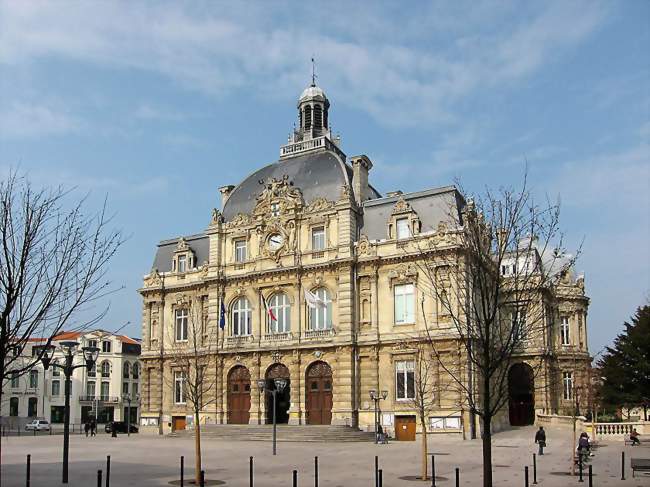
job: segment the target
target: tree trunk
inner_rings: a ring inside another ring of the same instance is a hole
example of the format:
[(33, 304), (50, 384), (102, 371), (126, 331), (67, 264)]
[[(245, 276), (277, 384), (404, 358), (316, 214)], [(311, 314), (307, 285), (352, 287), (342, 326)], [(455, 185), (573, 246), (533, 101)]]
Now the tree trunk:
[(491, 416), (486, 415), (483, 419), (483, 434), (482, 438), (483, 460), (483, 487), (492, 487), (493, 483), (492, 478), (492, 467), (491, 434)]
[(200, 485), (200, 476), (202, 468), (201, 449), (201, 432), (199, 420), (199, 412), (195, 411), (194, 417), (195, 425), (195, 479), (196, 485)]
[(421, 417), (422, 427), (422, 452), (421, 479), (425, 481), (428, 480), (428, 466), (427, 461), (428, 461), (427, 438), (427, 432), (425, 420), (423, 416)]

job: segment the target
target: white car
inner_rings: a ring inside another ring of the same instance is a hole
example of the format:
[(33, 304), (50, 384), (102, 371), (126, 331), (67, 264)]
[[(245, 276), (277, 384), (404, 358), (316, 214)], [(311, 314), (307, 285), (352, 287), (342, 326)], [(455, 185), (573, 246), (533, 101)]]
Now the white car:
[(44, 420), (35, 420), (25, 425), (25, 430), (28, 431), (49, 431), (50, 429), (50, 425), (48, 421)]

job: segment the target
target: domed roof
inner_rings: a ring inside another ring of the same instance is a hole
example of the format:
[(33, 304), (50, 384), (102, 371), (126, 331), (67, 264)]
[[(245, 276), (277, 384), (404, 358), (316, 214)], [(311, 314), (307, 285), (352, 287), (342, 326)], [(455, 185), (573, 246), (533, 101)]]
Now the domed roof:
[(306, 99), (320, 98), (323, 100), (328, 100), (323, 90), (319, 87), (315, 85), (310, 85), (303, 91), (299, 99), (299, 103)]
[(255, 207), (257, 198), (264, 188), (260, 181), (266, 182), (271, 178), (281, 179), (285, 174), (294, 186), (302, 192), (304, 203), (307, 205), (317, 198), (321, 197), (331, 201), (336, 201), (340, 198), (342, 185), (351, 185), (352, 177), (352, 169), (333, 152), (328, 150), (324, 150), (282, 160), (266, 166), (256, 171), (243, 180), (231, 193), (223, 209), (222, 213), (225, 221), (232, 220), (238, 213), (250, 214)]

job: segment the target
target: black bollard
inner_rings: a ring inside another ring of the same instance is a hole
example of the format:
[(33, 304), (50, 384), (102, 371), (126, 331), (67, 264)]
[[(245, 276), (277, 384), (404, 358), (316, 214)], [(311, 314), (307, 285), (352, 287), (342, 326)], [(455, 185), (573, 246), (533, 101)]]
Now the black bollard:
[(180, 487), (183, 487), (184, 485), (184, 456), (181, 456), (180, 459)]
[(206, 471), (202, 470), (200, 472), (200, 487), (205, 487), (205, 472)]
[(102, 471), (101, 469), (97, 471), (97, 487), (102, 487)]
[(592, 476), (593, 474), (592, 469), (592, 465), (589, 465), (588, 472), (589, 487), (593, 487), (593, 481)]
[(254, 487), (253, 467), (253, 456), (250, 456), (249, 459), (249, 485), (250, 487)]
[(456, 487), (460, 487), (460, 477), (459, 468), (455, 468), (455, 483)]
[(31, 455), (29, 454), (27, 455), (26, 474), (26, 487), (30, 487), (31, 467)]
[(383, 471), (384, 470), (380, 469), (378, 471), (378, 479), (379, 487), (383, 487)]
[(298, 479), (297, 481), (298, 475), (296, 474), (298, 474), (297, 470), (293, 470), (292, 473), (292, 483), (293, 487), (297, 487), (298, 485)]
[(431, 455), (431, 487), (436, 487), (435, 478), (436, 474), (435, 473), (435, 456), (433, 455)]
[(379, 487), (378, 470), (379, 470), (378, 465), (378, 456), (375, 456), (375, 487)]
[(529, 487), (529, 471), (528, 466), (525, 466), (524, 470), (525, 486), (525, 487)]
[(314, 459), (315, 474), (314, 481), (314, 487), (318, 487), (319, 481), (319, 477), (318, 479), (319, 474), (318, 463), (318, 456), (315, 456)]
[(625, 480), (625, 453), (623, 450), (621, 453), (621, 480)]
[(110, 468), (111, 458), (109, 454), (107, 457), (106, 476), (106, 487), (110, 487)]
[(537, 471), (536, 458), (536, 454), (533, 454), (533, 484), (537, 484)]

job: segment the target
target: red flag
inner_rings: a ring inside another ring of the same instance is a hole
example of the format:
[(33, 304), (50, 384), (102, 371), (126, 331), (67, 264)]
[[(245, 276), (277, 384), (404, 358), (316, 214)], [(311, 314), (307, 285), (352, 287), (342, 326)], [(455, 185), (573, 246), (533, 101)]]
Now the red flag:
[(266, 300), (265, 300), (264, 296), (262, 296), (262, 300), (265, 308), (272, 321), (277, 321), (277, 319), (274, 314), (272, 310), (268, 305)]

